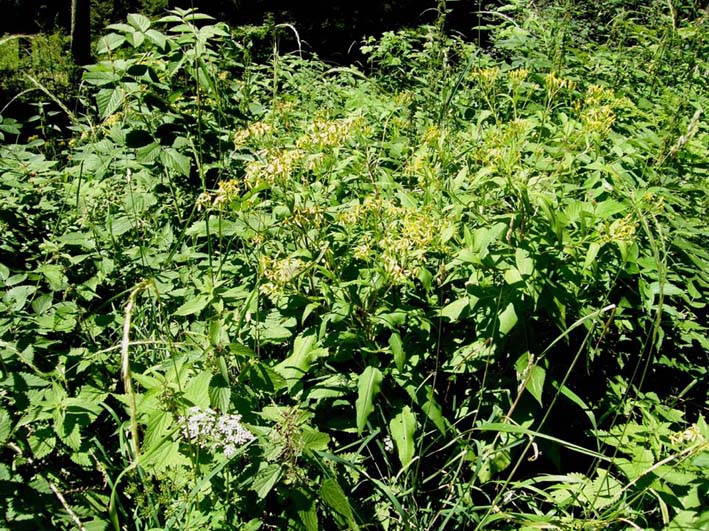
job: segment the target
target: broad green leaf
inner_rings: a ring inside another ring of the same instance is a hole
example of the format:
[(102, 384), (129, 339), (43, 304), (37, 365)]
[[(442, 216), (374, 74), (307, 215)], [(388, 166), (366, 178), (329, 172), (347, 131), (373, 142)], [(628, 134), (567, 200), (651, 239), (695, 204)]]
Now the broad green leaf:
[(99, 112), (101, 118), (104, 119), (113, 114), (120, 108), (124, 101), (125, 93), (121, 87), (117, 87), (112, 89), (101, 89), (96, 95), (96, 100)]
[(160, 153), (160, 159), (165, 167), (182, 176), (189, 176), (190, 172), (191, 162), (190, 158), (180, 153), (175, 148), (164, 148)]
[(319, 527), (317, 509), (317, 496), (315, 496), (308, 490), (302, 488), (291, 492), (290, 496), (292, 502), (295, 506), (301, 523), (306, 531), (318, 531)]
[(109, 33), (99, 39), (97, 53), (102, 54), (107, 53), (116, 49), (120, 47), (126, 40), (124, 36), (114, 33)]
[(474, 234), (474, 243), (473, 250), (480, 254), (486, 254), (489, 246), (492, 242), (498, 239), (507, 229), (507, 224), (503, 223), (498, 223), (490, 227), (482, 227), (476, 230)]
[(389, 344), (394, 360), (396, 366), (399, 371), (403, 371), (405, 362), (405, 354), (403, 350), (402, 340), (398, 332), (393, 332), (389, 339)]
[(602, 246), (602, 244), (598, 242), (592, 242), (589, 246), (588, 250), (585, 257), (583, 267), (585, 269), (590, 269), (595, 262), (597, 256)]
[(526, 382), (525, 388), (535, 399), (542, 406), (542, 396), (546, 373), (545, 369), (537, 365), (533, 358), (527, 353), (522, 354), (515, 363), (515, 367), (520, 383)]
[(265, 498), (281, 477), (282, 471), (281, 465), (277, 464), (266, 464), (266, 462), (262, 462), (261, 467), (255, 477), (251, 486), (251, 489), (255, 491), (260, 500), (261, 499)]
[(416, 418), (409, 406), (405, 406), (402, 410), (390, 423), (390, 428), (392, 440), (395, 444), (402, 467), (406, 468), (411, 462), (415, 454), (415, 444), (414, 437), (416, 429)]
[(320, 495), (323, 502), (342, 518), (347, 526), (351, 530), (357, 530), (359, 529), (356, 523), (351, 506), (347, 497), (339, 484), (335, 479), (327, 478), (322, 483), (320, 490)]
[(155, 44), (158, 48), (162, 49), (166, 47), (167, 40), (166, 36), (162, 33), (154, 29), (148, 29), (146, 33), (147, 38)]
[(358, 378), (358, 397), (356, 401), (356, 422), (358, 434), (362, 434), (368, 418), (374, 409), (373, 402), (375, 396), (379, 393), (383, 379), (383, 375), (379, 369), (369, 365)]
[(174, 316), (187, 316), (196, 314), (200, 312), (208, 305), (210, 298), (208, 294), (200, 294), (188, 300), (175, 311)]
[(542, 400), (543, 391), (546, 374), (546, 370), (538, 365), (534, 365), (531, 369), (526, 389), (536, 400), (543, 407)]
[(127, 22), (134, 28), (142, 32), (146, 32), (150, 28), (151, 24), (149, 19), (143, 15), (139, 14), (129, 14), (127, 17)]
[(209, 395), (210, 403), (212, 407), (223, 412), (228, 411), (231, 399), (231, 388), (221, 373), (217, 375), (213, 376), (210, 382), (208, 391)]
[(464, 310), (469, 307), (470, 301), (469, 297), (464, 297), (450, 303), (444, 307), (440, 311), (440, 315), (449, 319), (453, 322), (457, 321)]
[(51, 308), (53, 302), (53, 298), (51, 294), (42, 294), (37, 297), (33, 300), (31, 305), (33, 310), (37, 315), (41, 315)]
[(184, 391), (184, 398), (191, 402), (193, 404), (203, 409), (209, 408), (210, 404), (210, 383), (213, 377), (212, 373), (207, 371), (203, 371), (191, 378)]
[(139, 31), (134, 31), (127, 34), (127, 41), (135, 48), (140, 47), (145, 41), (145, 34)]
[(0, 445), (4, 445), (8, 439), (10, 434), (12, 430), (12, 421), (11, 417), (8, 412), (4, 409), (0, 409)]
[(499, 316), (499, 331), (502, 336), (507, 335), (512, 329), (514, 327), (518, 320), (513, 303), (509, 303), (503, 312)]
[(330, 440), (330, 436), (316, 429), (305, 427), (302, 432), (301, 441), (304, 449), (309, 450), (326, 451)]
[(534, 271), (534, 263), (533, 259), (529, 256), (529, 252), (521, 248), (517, 248), (515, 253), (516, 267), (522, 277), (530, 276)]
[(420, 407), (424, 413), (434, 424), (442, 434), (447, 430), (447, 423), (440, 406), (435, 398), (432, 386), (427, 385), (425, 388), (425, 393), (426, 399)]
[(286, 380), (289, 391), (291, 391), (297, 382), (306, 374), (314, 360), (318, 357), (327, 353), (326, 349), (318, 348), (316, 336), (312, 334), (299, 336), (295, 339), (293, 353), (287, 358), (275, 366), (273, 370), (283, 376)]

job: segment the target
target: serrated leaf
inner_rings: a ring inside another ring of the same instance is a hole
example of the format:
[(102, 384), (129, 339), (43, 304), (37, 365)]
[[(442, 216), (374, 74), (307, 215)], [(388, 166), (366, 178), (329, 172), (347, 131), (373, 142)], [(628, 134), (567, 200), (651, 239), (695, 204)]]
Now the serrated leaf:
[(134, 48), (140, 47), (145, 41), (145, 36), (143, 32), (137, 31), (133, 31), (133, 32), (126, 34), (127, 40)]
[(165, 167), (183, 176), (189, 176), (190, 172), (191, 162), (190, 158), (180, 153), (175, 148), (164, 148), (160, 153), (160, 159)]
[(262, 466), (256, 475), (250, 488), (255, 491), (260, 500), (261, 499), (265, 498), (280, 478), (282, 471), (281, 465), (275, 464), (271, 464)]
[(143, 15), (139, 14), (129, 14), (127, 17), (127, 22), (134, 28), (142, 32), (146, 32), (150, 28), (151, 24), (149, 19)]
[(47, 456), (54, 450), (56, 443), (56, 438), (50, 434), (51, 430), (47, 429), (38, 430), (38, 431), (27, 439), (33, 454), (36, 459), (41, 459)]
[(207, 371), (202, 371), (190, 379), (184, 391), (184, 398), (188, 400), (194, 405), (204, 409), (209, 408), (210, 404), (210, 383), (213, 377), (211, 373)]
[(12, 430), (12, 420), (8, 412), (4, 409), (0, 409), (0, 446), (4, 446), (9, 437)]
[(85, 468), (95, 467), (95, 464), (92, 459), (90, 453), (80, 452), (72, 452), (69, 457), (72, 461), (77, 464)]
[(379, 393), (383, 379), (383, 374), (379, 369), (369, 365), (358, 378), (358, 397), (356, 401), (356, 423), (358, 435), (364, 430), (368, 418), (374, 409), (373, 403), (375, 395)]
[(323, 481), (319, 492), (323, 502), (338, 515), (342, 518), (350, 530), (355, 530), (359, 529), (354, 518), (351, 506), (347, 497), (339, 484), (335, 479), (328, 478)]
[(193, 298), (188, 300), (175, 311), (174, 316), (185, 316), (192, 315), (196, 314), (200, 312), (208, 305), (210, 298), (207, 294), (200, 294)]
[(153, 29), (149, 29), (146, 33), (147, 38), (155, 44), (158, 48), (163, 49), (165, 48), (167, 43), (167, 39), (165, 35), (158, 31)]
[(301, 438), (301, 442), (304, 449), (308, 450), (321, 451), (326, 451), (330, 440), (330, 436), (316, 429), (306, 427), (303, 430)]
[(99, 39), (98, 46), (97, 50), (99, 54), (107, 53), (116, 49), (120, 47), (126, 40), (124, 36), (114, 33), (109, 33)]
[(406, 468), (411, 462), (415, 454), (415, 445), (414, 438), (416, 427), (416, 418), (409, 406), (405, 406), (402, 410), (390, 423), (390, 428), (391, 436), (396, 448), (402, 467)]
[(120, 108), (126, 95), (121, 87), (116, 87), (112, 89), (101, 89), (96, 95), (96, 100), (100, 117), (104, 119), (113, 114)]
[(231, 399), (231, 388), (228, 383), (222, 375), (218, 374), (211, 379), (208, 390), (210, 402), (212, 407), (221, 411), (228, 411)]

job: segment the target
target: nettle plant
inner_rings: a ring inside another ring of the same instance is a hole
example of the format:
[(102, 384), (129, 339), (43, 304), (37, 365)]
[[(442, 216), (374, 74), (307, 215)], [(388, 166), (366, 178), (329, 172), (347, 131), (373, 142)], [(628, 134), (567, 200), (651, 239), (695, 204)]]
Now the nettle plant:
[[(544, 16), (526, 9), (496, 29), (496, 56), (428, 27), (367, 42), (372, 75), (277, 51), (266, 65), (252, 62), (252, 49), (270, 35), (264, 29), (231, 30), (192, 10), (177, 10), (156, 22), (134, 14), (98, 42), (99, 61), (84, 73), (96, 113), (81, 120), (60, 161), (46, 160), (41, 143), (0, 147), (8, 238), (0, 246), (3, 293), (0, 437), (13, 456), (1, 472), (12, 493), (4, 507), (6, 522), (32, 521), (36, 526), (157, 529), (376, 528), (388, 529), (643, 528), (697, 524), (705, 521), (707, 429), (699, 411), (683, 414), (682, 400), (700, 400), (706, 374), (706, 179), (707, 128), (693, 109), (664, 129), (665, 118), (677, 115), (677, 93), (659, 57), (653, 87), (639, 88), (624, 55), (600, 45), (583, 52), (558, 46)], [(690, 75), (686, 89), (699, 109), (708, 102), (705, 88)], [(699, 46), (691, 24), (672, 37), (683, 46)], [(642, 393), (655, 373), (673, 381), (671, 388)], [(691, 55), (676, 52), (672, 63), (683, 72)]]

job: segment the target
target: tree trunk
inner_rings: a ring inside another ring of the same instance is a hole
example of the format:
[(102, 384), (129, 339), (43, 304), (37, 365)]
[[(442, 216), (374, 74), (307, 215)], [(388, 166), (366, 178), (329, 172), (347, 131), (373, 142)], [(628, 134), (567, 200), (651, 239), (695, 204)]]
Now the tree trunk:
[(74, 62), (78, 65), (85, 65), (91, 62), (91, 46), (90, 23), (90, 0), (71, 0), (71, 49)]

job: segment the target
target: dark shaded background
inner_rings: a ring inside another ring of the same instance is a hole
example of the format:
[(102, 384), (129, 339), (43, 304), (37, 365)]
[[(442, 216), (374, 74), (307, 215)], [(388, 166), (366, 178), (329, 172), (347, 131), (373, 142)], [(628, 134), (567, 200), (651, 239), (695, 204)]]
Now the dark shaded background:
[[(292, 23), (297, 28), (305, 49), (317, 53), (321, 58), (338, 62), (352, 61), (350, 50), (356, 50), (364, 36), (378, 36), (385, 31), (435, 22), (437, 15), (438, 0), (356, 1), (314, 0), (307, 1), (275, 0), (92, 0), (92, 35), (101, 35), (106, 24), (124, 20), (129, 12), (140, 12), (150, 15), (159, 15), (168, 7), (194, 7), (232, 25), (261, 24), (270, 17), (276, 23)], [(71, 0), (0, 0), (0, 33), (32, 33), (60, 30), (69, 33)], [(493, 8), (489, 0), (450, 0), (445, 4), (448, 11), (447, 30), (460, 33), (471, 39), (478, 39), (477, 31), (472, 29), (479, 24), (477, 12)]]

